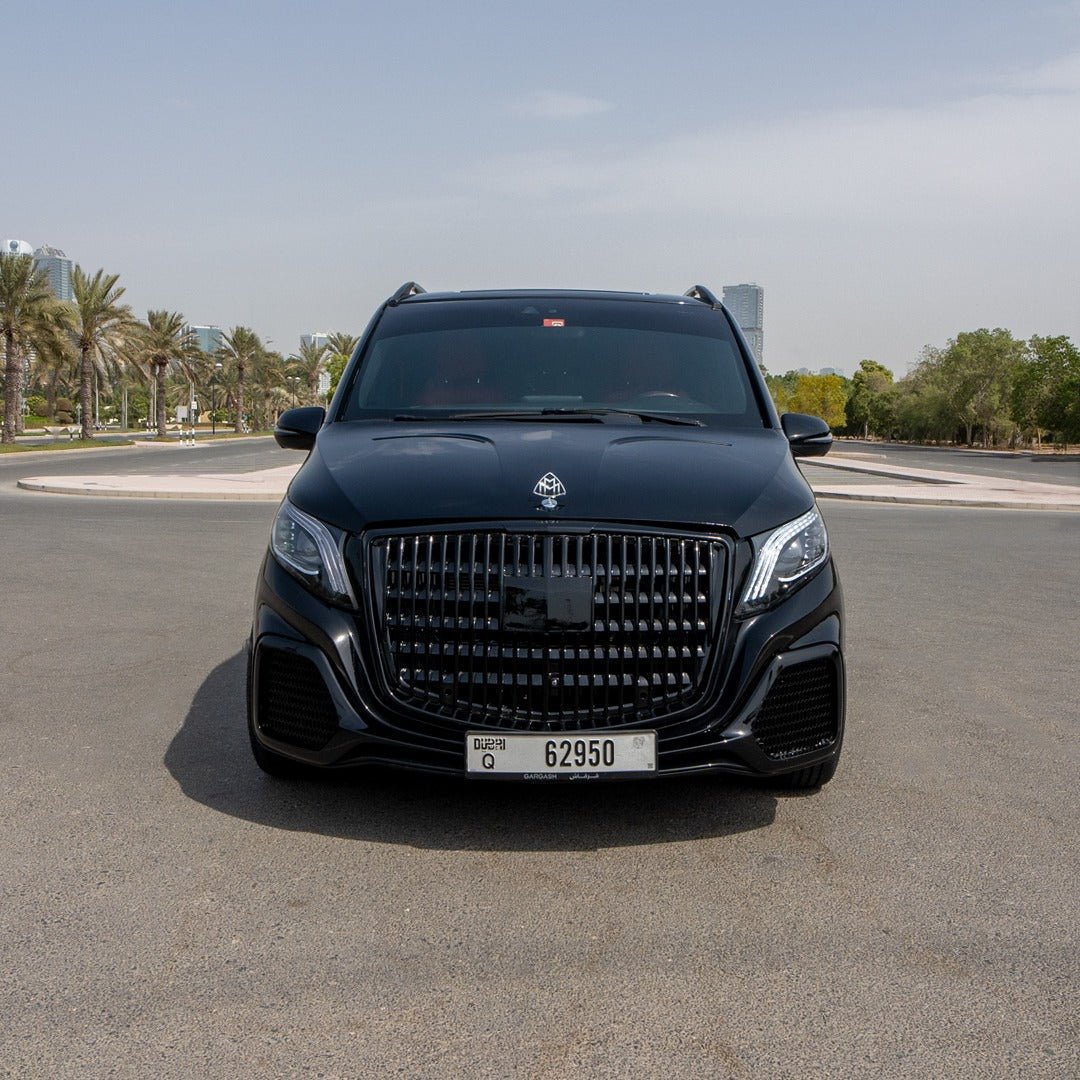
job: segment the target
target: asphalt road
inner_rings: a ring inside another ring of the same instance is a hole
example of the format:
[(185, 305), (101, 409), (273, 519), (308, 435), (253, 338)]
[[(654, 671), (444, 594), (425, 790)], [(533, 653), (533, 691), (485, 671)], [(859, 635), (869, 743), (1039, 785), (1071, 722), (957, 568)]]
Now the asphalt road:
[(716, 780), (553, 789), (440, 782), (390, 774), (327, 782), (274, 782), (256, 771), (244, 742), (241, 647), (273, 506), (70, 498), (14, 491), (7, 461), (0, 477), (0, 549), (3, 553), (0, 684), (0, 1075), (16, 1077), (373, 1076), (1071, 1077), (1080, 1072), (1076, 723), (1079, 716), (1076, 515), (822, 503), (848, 593), (848, 741), (836, 780), (816, 795), (788, 796), (767, 787)]
[(894, 443), (868, 442), (844, 439), (836, 441), (830, 456), (841, 456), (855, 452), (865, 459), (867, 455), (884, 464), (920, 469), (974, 473), (1036, 482), (1080, 486), (1080, 455), (1061, 456), (986, 452), (961, 449), (911, 446)]
[(50, 475), (137, 474), (156, 472), (170, 473), (241, 472), (274, 467), (302, 460), (302, 454), (279, 449), (271, 437), (197, 443), (194, 447), (152, 445), (66, 451), (15, 453), (0, 455), (0, 486), (24, 476)]

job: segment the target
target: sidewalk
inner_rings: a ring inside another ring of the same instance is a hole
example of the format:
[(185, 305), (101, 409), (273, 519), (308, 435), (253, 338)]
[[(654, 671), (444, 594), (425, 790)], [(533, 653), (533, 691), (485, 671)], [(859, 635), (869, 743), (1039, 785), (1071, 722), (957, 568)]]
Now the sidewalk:
[(59, 475), (22, 478), (17, 486), (28, 490), (73, 495), (167, 499), (184, 499), (239, 500), (277, 502), (283, 497), (289, 483), (299, 467), (299, 463), (276, 468), (245, 473), (214, 474), (156, 474), (63, 476)]
[(817, 497), (892, 503), (1022, 509), (1080, 510), (1080, 488), (994, 476), (912, 468), (851, 459), (854, 455), (828, 459), (820, 458), (810, 459), (806, 463), (810, 470), (820, 469), (869, 475), (891, 481), (871, 484), (835, 482), (820, 476), (808, 477)]
[[(860, 461), (813, 459), (806, 461), (808, 480), (818, 497), (871, 502), (1015, 509), (1080, 510), (1080, 488), (997, 477), (909, 468)], [(61, 494), (166, 499), (218, 499), (278, 502), (301, 463), (276, 468), (245, 473), (180, 475), (176, 474), (113, 476), (37, 476), (20, 479), (17, 486), (29, 490)], [(879, 482), (844, 482), (843, 473), (875, 476)], [(839, 474), (836, 481), (821, 474), (820, 470), (831, 470)]]

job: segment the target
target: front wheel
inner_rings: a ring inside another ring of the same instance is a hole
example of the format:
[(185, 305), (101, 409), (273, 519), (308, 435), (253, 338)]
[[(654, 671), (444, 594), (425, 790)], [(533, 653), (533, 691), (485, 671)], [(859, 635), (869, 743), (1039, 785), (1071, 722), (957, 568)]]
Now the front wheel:
[(837, 769), (838, 755), (831, 759), (784, 775), (778, 778), (778, 784), (788, 790), (799, 791), (813, 790), (821, 787), (832, 779)]
[(281, 779), (291, 779), (302, 778), (306, 773), (306, 767), (302, 764), (266, 748), (257, 739), (249, 724), (249, 734), (252, 752), (255, 762), (263, 772), (273, 777)]

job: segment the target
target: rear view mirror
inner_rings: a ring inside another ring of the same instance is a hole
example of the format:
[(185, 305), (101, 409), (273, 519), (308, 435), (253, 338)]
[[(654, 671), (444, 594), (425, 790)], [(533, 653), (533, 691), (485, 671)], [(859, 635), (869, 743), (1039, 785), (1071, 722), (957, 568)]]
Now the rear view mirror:
[(781, 418), (781, 425), (790, 445), (793, 456), (824, 456), (831, 447), (833, 439), (829, 426), (823, 419), (811, 415), (795, 413), (785, 413)]
[(286, 449), (309, 450), (314, 446), (315, 438), (325, 419), (325, 410), (321, 407), (310, 406), (289, 409), (281, 414), (275, 425), (274, 436), (279, 446)]

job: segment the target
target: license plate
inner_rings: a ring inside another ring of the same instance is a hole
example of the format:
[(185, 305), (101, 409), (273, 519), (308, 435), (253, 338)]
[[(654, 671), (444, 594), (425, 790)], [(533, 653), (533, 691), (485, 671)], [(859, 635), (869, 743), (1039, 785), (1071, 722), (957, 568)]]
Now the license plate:
[(651, 730), (624, 733), (581, 732), (553, 734), (500, 734), (469, 732), (466, 736), (466, 764), (468, 773), (474, 775), (516, 775), (528, 779), (549, 779), (560, 775), (585, 776), (604, 774), (648, 774), (656, 771), (656, 733)]

